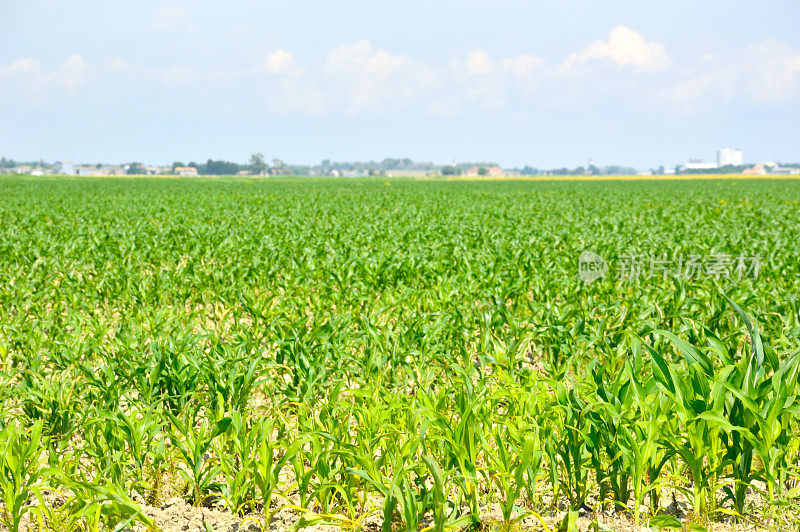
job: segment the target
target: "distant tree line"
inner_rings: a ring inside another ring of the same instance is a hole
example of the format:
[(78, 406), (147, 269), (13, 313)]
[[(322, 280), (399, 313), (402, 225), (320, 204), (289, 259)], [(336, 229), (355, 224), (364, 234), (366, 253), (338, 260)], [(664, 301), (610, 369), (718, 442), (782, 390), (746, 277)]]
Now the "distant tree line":
[(43, 160), (35, 161), (16, 161), (12, 159), (4, 157), (0, 157), (0, 171), (5, 170), (9, 170), (14, 168), (18, 166), (28, 165), (29, 166), (38, 166), (42, 168), (50, 168), (52, 165), (48, 163)]
[(752, 165), (740, 165), (736, 166), (732, 165), (727, 165), (722, 167), (707, 169), (680, 169), (676, 170), (676, 173), (681, 174), (738, 174)]
[(127, 166), (126, 174), (131, 175), (142, 175), (147, 173), (145, 166), (141, 163), (137, 162), (131, 162)]
[[(209, 159), (204, 163), (190, 162), (186, 164), (176, 161), (171, 165), (173, 173), (177, 167), (195, 167), (199, 175), (213, 176), (232, 175), (244, 172), (256, 175), (329, 175), (335, 172), (354, 172), (366, 175), (381, 175), (389, 171), (425, 171), (448, 176), (465, 174), (469, 168), (478, 168), (478, 175), (487, 175), (490, 167), (500, 166), (495, 162), (464, 162), (445, 165), (438, 165), (431, 162), (418, 162), (408, 158), (386, 158), (380, 161), (350, 162), (338, 162), (326, 159), (315, 165), (290, 165), (277, 158), (272, 159), (270, 165), (262, 153), (251, 154), (249, 161), (243, 164), (230, 161)], [(634, 175), (638, 173), (637, 168), (615, 165), (600, 167), (590, 164), (588, 167), (541, 169), (529, 165), (507, 169), (513, 172), (530, 176), (545, 175), (559, 176), (580, 175)], [(691, 170), (676, 168), (676, 173), (716, 174), (739, 173), (753, 165), (743, 165), (699, 170)], [(0, 173), (10, 171), (21, 165), (36, 166), (47, 169), (53, 166), (45, 161), (23, 162), (1, 156), (0, 161)], [(127, 174), (136, 175), (151, 173), (155, 170), (140, 162), (124, 164)], [(654, 174), (666, 174), (665, 168), (661, 166), (650, 170)], [(779, 166), (800, 168), (800, 163), (780, 163)], [(97, 163), (96, 167), (101, 168), (101, 164)]]
[(354, 171), (367, 173), (371, 170), (375, 173), (379, 173), (391, 170), (437, 171), (439, 166), (431, 162), (416, 162), (408, 158), (397, 159), (391, 158), (386, 158), (381, 161), (351, 162), (333, 162), (328, 159), (323, 160), (320, 164), (309, 168), (322, 173), (329, 173), (334, 170), (343, 171)]

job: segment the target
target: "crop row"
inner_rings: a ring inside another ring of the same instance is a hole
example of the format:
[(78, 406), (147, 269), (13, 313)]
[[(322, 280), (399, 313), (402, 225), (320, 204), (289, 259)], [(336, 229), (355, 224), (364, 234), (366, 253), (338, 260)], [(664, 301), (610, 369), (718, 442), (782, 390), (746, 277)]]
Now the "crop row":
[[(798, 251), (790, 244), (800, 233), (795, 211), (800, 189), (793, 182), (644, 184), (436, 183), (353, 181), (37, 181), (5, 177), (0, 186), (0, 307), (0, 440), (4, 520), (11, 531), (27, 524), (57, 531), (156, 526), (145, 510), (177, 495), (194, 505), (213, 505), (258, 524), (285, 507), (299, 515), (298, 526), (323, 520), (357, 528), (376, 520), (384, 529), (467, 528), (492, 521), (549, 523), (556, 511), (620, 512), (638, 522), (677, 525), (665, 512), (686, 508), (691, 522), (738, 519), (775, 527), (794, 508), (800, 452), (798, 394)], [(610, 278), (586, 285), (577, 278), (576, 258), (589, 247), (609, 259), (627, 254), (759, 254), (764, 265), (758, 279), (657, 277), (635, 283)]]

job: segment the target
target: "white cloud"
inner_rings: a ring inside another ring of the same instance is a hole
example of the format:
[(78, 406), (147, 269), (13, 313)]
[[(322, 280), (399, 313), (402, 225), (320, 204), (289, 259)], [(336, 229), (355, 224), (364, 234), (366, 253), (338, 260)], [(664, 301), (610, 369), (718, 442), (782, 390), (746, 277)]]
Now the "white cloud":
[(746, 99), (756, 103), (774, 103), (800, 97), (800, 49), (775, 40), (767, 40), (732, 51), (729, 55), (721, 56), (703, 55), (697, 66), (684, 70), (678, 79), (658, 92), (659, 99), (677, 106), (683, 112), (690, 113), (705, 105), (716, 105), (740, 98)]
[[(522, 77), (530, 75), (539, 70), (545, 65), (544, 60), (536, 56), (529, 54), (523, 54), (516, 56), (503, 59), (495, 62), (485, 50), (475, 50), (469, 54), (463, 64), (469, 76), (505, 76), (508, 74), (518, 77)], [(458, 68), (459, 62), (450, 63)]]
[(711, 92), (716, 90), (721, 100), (730, 98), (732, 87), (724, 83), (720, 83), (720, 79), (714, 73), (704, 72), (673, 83), (669, 87), (659, 90), (660, 98), (677, 106), (682, 113), (693, 113), (696, 109), (696, 102)]
[(90, 75), (90, 66), (80, 55), (72, 54), (57, 69), (46, 72), (41, 61), (31, 58), (21, 58), (8, 65), (0, 65), (0, 80), (7, 89), (17, 88), (27, 95), (38, 99), (44, 97), (46, 93), (58, 90), (68, 93), (72, 93), (88, 82)]
[(113, 74), (126, 74), (132, 72), (134, 69), (129, 63), (122, 58), (118, 57), (114, 57), (104, 61), (103, 64), (104, 69)]
[(590, 61), (607, 59), (611, 60), (621, 67), (632, 66), (645, 72), (656, 72), (666, 69), (671, 62), (663, 45), (655, 42), (647, 42), (639, 33), (632, 29), (624, 26), (618, 26), (611, 30), (607, 41), (599, 40), (594, 42), (580, 52), (570, 55), (562, 65), (562, 71), (567, 72), (582, 64)]
[(497, 111), (505, 108), (508, 103), (508, 81), (501, 63), (495, 62), (485, 50), (474, 50), (462, 60), (456, 59), (451, 60), (445, 73), (445, 92), (439, 99), (430, 102), (429, 110), (435, 114), (452, 115), (460, 114), (466, 108), (476, 105), (483, 111)]
[(544, 60), (536, 56), (528, 54), (523, 54), (512, 58), (508, 58), (501, 61), (502, 66), (506, 68), (516, 76), (521, 77), (528, 75), (541, 68), (545, 65)]
[(55, 75), (56, 82), (71, 91), (76, 89), (87, 82), (89, 74), (89, 65), (81, 56), (74, 54), (69, 56), (65, 62), (58, 70)]
[(257, 67), (271, 74), (295, 74), (299, 73), (294, 56), (289, 52), (282, 49), (279, 49), (274, 52), (266, 56), (262, 64)]
[(325, 65), (329, 71), (339, 74), (375, 77), (385, 79), (409, 61), (408, 57), (401, 55), (394, 55), (382, 49), (375, 49), (370, 42), (362, 39), (351, 45), (341, 45), (330, 52)]
[(760, 101), (776, 101), (783, 100), (800, 95), (800, 49), (790, 45), (773, 40), (768, 40), (748, 46), (743, 54), (742, 75), (744, 88), (752, 99)]
[(383, 49), (374, 47), (369, 41), (360, 40), (352, 44), (338, 46), (329, 53), (319, 77), (315, 81), (328, 93), (331, 104), (344, 109), (347, 114), (355, 114), (365, 111), (394, 113), (416, 101), (436, 84), (436, 72), (425, 62), (413, 60), (404, 55), (393, 54)]
[(194, 23), (189, 12), (185, 7), (179, 6), (162, 6), (155, 9), (151, 12), (148, 28), (151, 29), (165, 31), (183, 31), (196, 32), (200, 30)]
[[(303, 65), (290, 51), (280, 48), (272, 51), (256, 64), (202, 71), (185, 65), (150, 66), (131, 63), (120, 57), (112, 57), (92, 66), (81, 55), (69, 55), (62, 64), (48, 69), (36, 58), (21, 58), (0, 68), (0, 100), (38, 104), (81, 91), (110, 90), (114, 87), (175, 87), (177, 95), (188, 95), (188, 90), (197, 90), (196, 98), (217, 98), (224, 102), (249, 90), (248, 97), (262, 97), (266, 108), (277, 113), (332, 114), (357, 114), (368, 113), (390, 115), (409, 111), (447, 116), (480, 113), (513, 117), (545, 108), (624, 104), (669, 104), (686, 113), (705, 105), (719, 105), (735, 99), (756, 102), (778, 102), (800, 97), (800, 48), (772, 40), (759, 42), (724, 55), (703, 54), (689, 64), (673, 67), (661, 75), (637, 76), (636, 71), (655, 72), (666, 69), (670, 62), (662, 45), (646, 41), (631, 28), (614, 27), (607, 40), (599, 41), (559, 62), (550, 63), (534, 55), (524, 54), (495, 58), (481, 48), (438, 65), (390, 51), (363, 40), (337, 46), (311, 64)], [(588, 62), (604, 60), (628, 69), (589, 68)]]
[(19, 58), (9, 65), (0, 65), (0, 76), (12, 76), (42, 71), (41, 70), (42, 65), (40, 61), (32, 58)]
[(260, 79), (263, 84), (262, 91), (265, 103), (270, 110), (279, 114), (286, 114), (294, 112), (312, 115), (318, 115), (324, 113), (328, 108), (328, 95), (326, 91), (320, 89), (316, 80), (308, 73), (306, 69), (298, 66), (293, 54), (283, 49), (278, 49), (265, 57), (259, 64), (242, 75), (246, 77), (249, 75), (268, 74)]
[(467, 56), (466, 60), (464, 63), (468, 76), (484, 76), (492, 74), (495, 70), (496, 66), (487, 52), (480, 50), (475, 50)]
[(443, 75), (446, 94), (435, 101), (430, 102), (429, 110), (435, 114), (454, 115), (473, 105), (477, 105), (480, 110), (492, 112), (505, 109), (514, 96), (523, 97), (534, 93), (542, 81), (551, 74), (547, 72), (545, 61), (535, 55), (523, 54), (494, 61), (488, 52), (478, 49), (468, 54), (465, 59), (452, 59)]

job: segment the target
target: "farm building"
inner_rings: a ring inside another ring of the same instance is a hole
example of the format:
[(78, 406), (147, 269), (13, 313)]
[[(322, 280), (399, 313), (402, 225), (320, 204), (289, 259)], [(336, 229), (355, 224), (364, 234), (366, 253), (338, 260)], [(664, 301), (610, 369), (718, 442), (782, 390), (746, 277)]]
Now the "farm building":
[(67, 175), (75, 175), (76, 173), (73, 164), (70, 162), (65, 162), (57, 161), (54, 165), (53, 170), (54, 168), (54, 173), (58, 174)]
[(197, 168), (193, 167), (174, 167), (174, 173), (179, 176), (198, 176)]

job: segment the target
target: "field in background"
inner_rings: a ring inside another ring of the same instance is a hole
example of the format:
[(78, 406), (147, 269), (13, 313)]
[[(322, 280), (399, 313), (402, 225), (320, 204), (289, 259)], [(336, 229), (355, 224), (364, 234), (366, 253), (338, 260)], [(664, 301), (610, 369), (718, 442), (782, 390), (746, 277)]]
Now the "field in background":
[(302, 175), (296, 176), (200, 176), (180, 177), (168, 174), (163, 175), (83, 176), (84, 177), (58, 175), (38, 176), (38, 179), (115, 179), (119, 180), (132, 179), (180, 179), (184, 180), (193, 179), (254, 180), (261, 180), (265, 179), (283, 181), (294, 179), (301, 179), (305, 181), (329, 180), (346, 182), (351, 181), (363, 181), (367, 179), (377, 180), (381, 179), (393, 181), (415, 180), (420, 181), (476, 181), (481, 182), (514, 181), (539, 181), (544, 182), (559, 181), (649, 181), (740, 180), (759, 180), (776, 181), (793, 180), (800, 181), (800, 175), (776, 174), (753, 175), (749, 174), (690, 174), (668, 175), (579, 175), (545, 176), (539, 175), (503, 176), (467, 176), (463, 175), (451, 176), (407, 177), (394, 177), (378, 176), (367, 178), (342, 178), (326, 176), (315, 176), (311, 177)]
[[(494, 177), (480, 176), (476, 177), (460, 176), (449, 176), (442, 178), (451, 181), (672, 181), (715, 180), (770, 180), (774, 181), (789, 180), (800, 180), (800, 175), (757, 175), (735, 174), (680, 174), (678, 175), (591, 175), (569, 176), (506, 176)], [(440, 179), (438, 178), (420, 178), (424, 179)]]
[[(271, 519), (296, 526), (323, 522), (371, 529), (466, 528), (481, 525), (540, 529), (622, 521), (660, 527), (698, 525), (783, 530), (797, 526), (797, 482), (800, 465), (798, 360), (800, 261), (800, 180), (655, 179), (623, 181), (563, 179), (447, 181), (364, 179), (0, 178), (0, 478), (5, 526), (64, 530), (130, 526), (168, 528), (163, 509), (179, 505), (202, 531), (198, 515), (219, 520), (211, 529), (258, 526)], [(578, 278), (578, 257), (588, 249), (607, 259), (608, 275), (587, 285)], [(719, 257), (759, 259), (759, 271), (711, 271), (706, 265)], [(625, 276), (620, 267), (638, 256), (642, 271)], [(707, 263), (698, 272), (683, 269), (691, 256)], [(650, 276), (653, 257), (673, 265)]]

